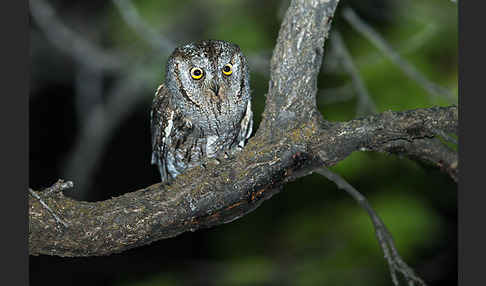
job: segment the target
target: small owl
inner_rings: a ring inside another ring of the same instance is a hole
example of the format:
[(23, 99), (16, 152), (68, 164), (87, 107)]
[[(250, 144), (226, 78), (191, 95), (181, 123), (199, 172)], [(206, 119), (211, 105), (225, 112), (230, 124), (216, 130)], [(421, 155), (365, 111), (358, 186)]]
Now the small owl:
[(202, 164), (204, 159), (214, 157), (223, 152), (231, 151), (244, 146), (252, 131), (253, 118), (249, 85), (249, 74), (247, 60), (237, 45), (225, 41), (213, 40), (205, 40), (177, 47), (168, 59), (165, 83), (159, 86), (155, 94), (151, 110), (152, 164), (158, 165), (162, 182), (169, 182), (187, 169)]

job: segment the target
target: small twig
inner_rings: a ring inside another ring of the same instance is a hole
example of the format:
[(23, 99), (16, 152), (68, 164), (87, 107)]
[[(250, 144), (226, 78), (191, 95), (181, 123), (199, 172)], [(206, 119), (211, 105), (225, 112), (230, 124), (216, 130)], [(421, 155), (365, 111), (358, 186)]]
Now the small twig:
[(417, 82), (426, 90), (433, 95), (438, 96), (444, 96), (450, 100), (455, 100), (454, 95), (450, 91), (443, 87), (432, 82), (419, 72), (416, 68), (403, 58), (387, 43), (383, 37), (370, 26), (360, 19), (354, 11), (350, 8), (345, 8), (343, 12), (343, 16), (350, 24), (354, 28), (363, 35), (382, 52), (394, 63), (409, 77)]
[(168, 54), (175, 48), (175, 44), (169, 40), (165, 38), (159, 33), (154, 30), (149, 24), (144, 21), (133, 4), (131, 0), (113, 0), (113, 2), (118, 9), (122, 17), (127, 24), (134, 30), (147, 42), (151, 45), (153, 49), (160, 50), (164, 53)]
[(47, 188), (42, 192), (48, 195), (50, 195), (54, 193), (58, 193), (63, 191), (69, 189), (73, 188), (74, 185), (72, 181), (65, 181), (61, 179), (60, 179), (50, 187)]
[(415, 274), (414, 272), (403, 260), (396, 249), (392, 236), (381, 219), (371, 206), (365, 197), (345, 180), (337, 174), (324, 167), (316, 171), (316, 172), (332, 181), (341, 189), (345, 191), (355, 199), (359, 205), (367, 211), (374, 226), (377, 238), (378, 238), (379, 244), (383, 251), (386, 260), (387, 260), (389, 267), (393, 284), (397, 286), (399, 285), (398, 279), (396, 274), (397, 272), (403, 275), (409, 285), (415, 285), (415, 281), (419, 285), (426, 285), (424, 281)]
[(331, 42), (337, 54), (340, 58), (344, 69), (348, 72), (351, 77), (353, 85), (358, 96), (358, 102), (356, 110), (356, 115), (359, 117), (371, 113), (376, 113), (377, 111), (375, 104), (373, 103), (361, 77), (360, 76), (358, 70), (354, 64), (351, 56), (347, 48), (344, 43), (340, 34), (336, 29), (331, 34)]
[(68, 224), (59, 218), (49, 206), (41, 199), (39, 195), (35, 193), (32, 189), (29, 188), (29, 190), (30, 194), (38, 200), (43, 207), (47, 209), (48, 212), (53, 216), (56, 221), (56, 222), (62, 224), (66, 229), (68, 226)]
[[(64, 182), (63, 180), (58, 180), (57, 182), (50, 187), (45, 189), (44, 192), (46, 195), (50, 195), (54, 193), (60, 192), (64, 190), (69, 189), (73, 187), (73, 183), (72, 181), (68, 181)], [(30, 188), (29, 187), (29, 192), (33, 197), (37, 199), (42, 206), (52, 215), (57, 223), (62, 224), (66, 229), (69, 225), (68, 224), (58, 217), (55, 213), (41, 198), (37, 193)]]

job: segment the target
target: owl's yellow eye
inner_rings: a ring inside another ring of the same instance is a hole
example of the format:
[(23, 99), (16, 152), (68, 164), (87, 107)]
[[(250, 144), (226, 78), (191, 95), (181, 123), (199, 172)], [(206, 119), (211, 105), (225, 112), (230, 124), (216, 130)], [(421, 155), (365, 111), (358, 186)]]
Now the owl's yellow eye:
[(192, 69), (191, 67), (190, 74), (192, 78), (197, 80), (202, 78), (204, 73), (202, 69), (197, 67), (193, 67)]
[(223, 74), (227, 76), (231, 75), (233, 71), (232, 70), (232, 65), (228, 63), (228, 64), (225, 65), (222, 70)]

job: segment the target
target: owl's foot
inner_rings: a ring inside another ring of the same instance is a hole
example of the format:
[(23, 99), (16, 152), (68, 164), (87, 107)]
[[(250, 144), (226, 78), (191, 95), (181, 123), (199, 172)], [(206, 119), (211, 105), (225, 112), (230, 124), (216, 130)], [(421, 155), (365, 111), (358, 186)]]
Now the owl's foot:
[(211, 159), (206, 159), (204, 163), (200, 163), (202, 164), (200, 166), (205, 169), (206, 169), (208, 164), (220, 165), (219, 164), (221, 163), (220, 160), (219, 160), (215, 158), (209, 158)]
[(225, 151), (224, 152), (224, 158), (227, 159), (233, 157), (239, 152), (243, 150), (243, 147), (242, 147), (238, 145), (237, 146), (229, 150)]

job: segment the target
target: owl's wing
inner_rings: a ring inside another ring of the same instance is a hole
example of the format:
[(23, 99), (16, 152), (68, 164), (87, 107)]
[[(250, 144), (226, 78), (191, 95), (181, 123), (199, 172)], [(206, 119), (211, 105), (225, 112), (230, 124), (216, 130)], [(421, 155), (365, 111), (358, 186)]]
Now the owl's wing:
[(242, 148), (245, 144), (247, 139), (251, 136), (253, 123), (253, 114), (251, 108), (251, 100), (249, 100), (247, 106), (245, 114), (242, 120), (241, 121), (240, 132), (238, 137), (240, 141), (239, 140), (238, 146)]
[(151, 163), (158, 165), (161, 176), (162, 182), (167, 182), (170, 178), (167, 168), (166, 159), (170, 136), (173, 127), (174, 111), (169, 105), (170, 97), (168, 91), (162, 83), (158, 88), (155, 94), (150, 114), (151, 122), (152, 150), (152, 154)]

